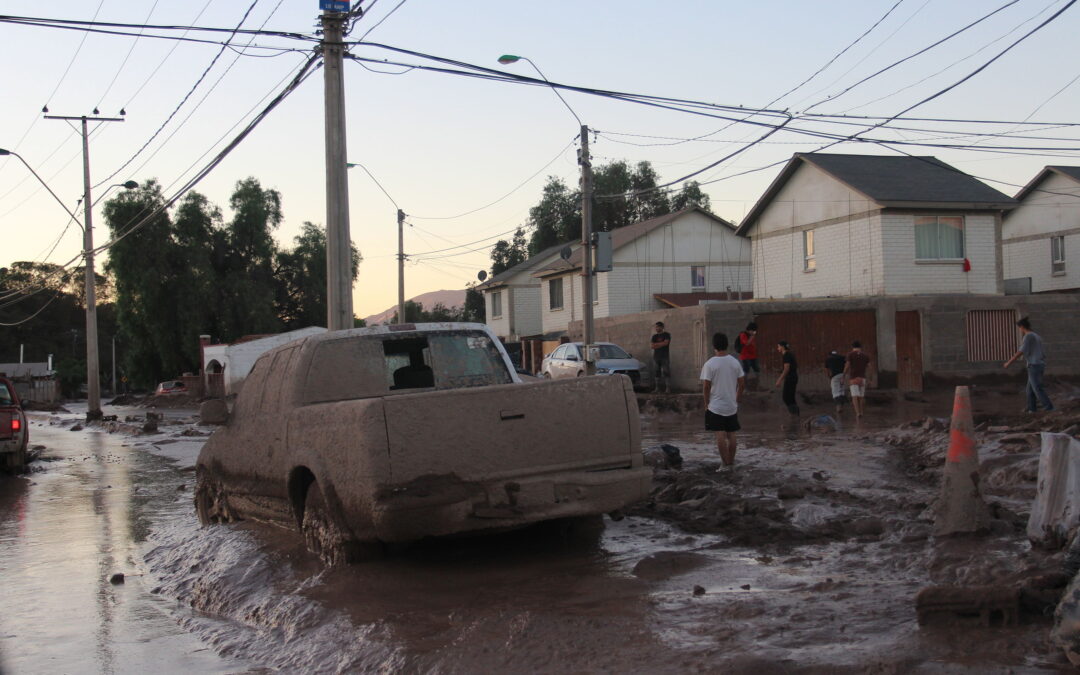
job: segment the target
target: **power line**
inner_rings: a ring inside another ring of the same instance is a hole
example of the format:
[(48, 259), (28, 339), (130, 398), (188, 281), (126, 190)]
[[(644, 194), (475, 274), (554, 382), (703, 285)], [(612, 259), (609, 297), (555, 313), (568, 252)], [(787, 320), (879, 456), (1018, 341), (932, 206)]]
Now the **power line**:
[[(202, 72), (196, 81), (165, 120), (144, 144), (127, 160), (116, 170), (103, 180), (94, 185), (94, 189), (111, 180), (139, 156), (162, 131), (192, 95), (196, 89), (204, 80), (224, 52), (226, 46), (222, 46), (206, 68)], [(252, 0), (229, 40), (236, 34), (260, 0)]]
[[(156, 75), (159, 70), (168, 60), (180, 45), (181, 41), (175, 41), (170, 49), (157, 65), (124, 104), (123, 109), (125, 109), (130, 105), (146, 86)], [(213, 1), (214, 0), (208, 0), (193, 20), (193, 22), (198, 21)], [(189, 31), (185, 31), (180, 37), (185, 37)]]
[[(240, 34), (285, 38), (317, 43), (320, 39), (314, 36), (295, 32), (277, 31), (269, 31), (262, 29), (250, 29), (196, 26), (192, 25), (158, 25), (72, 20), (5, 15), (0, 15), (0, 22), (58, 28), (68, 27), (79, 28), (121, 28), (133, 30), (191, 31), (229, 33), (231, 37)], [(136, 35), (133, 33), (117, 33), (127, 35)], [(168, 36), (150, 36), (154, 37), (170, 37)], [(177, 39), (172, 36), (168, 39)]]
[[(359, 39), (361, 41), (377, 28), (398, 10), (401, 6), (405, 4), (406, 0), (400, 0), (391, 10), (376, 23), (365, 31)], [(371, 9), (370, 6), (368, 12)]]
[[(126, 65), (137, 44), (139, 39), (142, 35), (142, 31), (140, 28), (140, 34), (133, 41), (119, 67), (104, 92), (99, 99), (99, 101), (95, 108), (99, 108), (104, 100), (112, 89), (116, 81)], [(144, 21), (148, 21), (153, 14), (160, 0), (155, 0), (148, 13)]]

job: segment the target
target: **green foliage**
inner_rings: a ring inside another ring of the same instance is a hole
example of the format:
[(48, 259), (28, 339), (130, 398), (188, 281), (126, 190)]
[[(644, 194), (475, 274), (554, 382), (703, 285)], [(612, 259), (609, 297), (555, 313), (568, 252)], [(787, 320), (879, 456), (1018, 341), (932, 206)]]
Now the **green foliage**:
[(672, 198), (672, 211), (677, 211), (692, 207), (697, 207), (709, 211), (710, 209), (710, 197), (701, 190), (700, 185), (697, 181), (691, 181), (684, 184), (679, 193), (675, 194)]
[[(466, 307), (447, 307), (441, 302), (434, 304), (430, 310), (425, 310), (421, 304), (411, 300), (407, 300), (404, 305), (405, 321), (399, 321), (396, 310), (388, 322), (392, 324), (401, 323), (421, 323), (473, 321), (477, 319), (468, 318), (469, 314)], [(484, 302), (481, 297), (480, 303)], [(466, 297), (468, 301), (468, 292)]]
[(504, 240), (499, 240), (492, 249), (490, 256), (492, 262), (491, 275), (494, 276), (523, 262), (529, 257), (529, 247), (525, 237), (523, 228), (519, 227), (515, 232), (511, 243)]
[(67, 398), (73, 398), (78, 397), (81, 385), (85, 384), (87, 372), (85, 359), (66, 357), (55, 362), (54, 366), (61, 389), (62, 395)]
[[(275, 305), (277, 315), (287, 330), (324, 324), (327, 316), (327, 247), (325, 229), (306, 221), (302, 226), (301, 233), (294, 237), (294, 249), (276, 252), (274, 273), (276, 294)], [(357, 279), (361, 257), (354, 245), (351, 250), (351, 272), (353, 281)]]
[(475, 284), (469, 284), (466, 289), (466, 294), (461, 321), (482, 323), (486, 322), (486, 308), (484, 299), (482, 293), (476, 289)]

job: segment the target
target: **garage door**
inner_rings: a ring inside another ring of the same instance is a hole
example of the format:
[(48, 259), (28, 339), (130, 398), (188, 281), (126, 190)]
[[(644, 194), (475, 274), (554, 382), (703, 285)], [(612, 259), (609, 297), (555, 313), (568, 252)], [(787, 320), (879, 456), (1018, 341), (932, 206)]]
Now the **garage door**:
[(872, 387), (877, 385), (877, 369), (876, 320), (875, 311), (848, 311), (844, 312), (802, 312), (761, 314), (754, 319), (758, 325), (758, 349), (764, 378), (776, 378), (782, 368), (780, 356), (776, 351), (777, 342), (784, 339), (790, 343), (798, 361), (800, 376), (800, 389), (805, 391), (809, 388), (828, 389), (828, 379), (823, 368), (825, 358), (832, 349), (846, 355), (853, 340), (859, 340), (872, 359), (868, 375)]

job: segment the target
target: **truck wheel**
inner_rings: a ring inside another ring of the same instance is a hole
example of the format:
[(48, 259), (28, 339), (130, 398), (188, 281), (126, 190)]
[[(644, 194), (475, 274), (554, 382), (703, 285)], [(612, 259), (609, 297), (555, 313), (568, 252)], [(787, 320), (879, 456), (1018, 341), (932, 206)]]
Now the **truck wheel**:
[(307, 491), (301, 528), (306, 547), (328, 567), (352, 562), (352, 549), (345, 533), (331, 516), (318, 483), (312, 482)]
[(551, 376), (550, 372), (544, 371), (541, 375), (542, 379), (550, 380)]
[(236, 520), (228, 504), (227, 498), (221, 484), (209, 477), (208, 472), (200, 467), (197, 472), (194, 499), (197, 513), (201, 524), (205, 526), (216, 523), (227, 523)]

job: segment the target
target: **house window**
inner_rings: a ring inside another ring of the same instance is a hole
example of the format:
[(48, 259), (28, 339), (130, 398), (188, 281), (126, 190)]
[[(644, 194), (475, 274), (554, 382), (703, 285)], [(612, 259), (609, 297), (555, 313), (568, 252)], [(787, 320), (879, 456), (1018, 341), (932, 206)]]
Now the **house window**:
[(705, 290), (705, 266), (692, 266), (690, 270), (691, 286), (692, 290)]
[(553, 311), (563, 309), (563, 278), (559, 277), (549, 281), (549, 309)]
[(812, 271), (816, 270), (815, 242), (814, 240), (815, 230), (803, 230), (804, 257), (804, 271)]
[(1019, 332), (1015, 324), (1016, 318), (1016, 310), (969, 310), (965, 316), (965, 339), (968, 362), (985, 362), (1004, 361), (1015, 353), (1019, 342)]
[(916, 260), (960, 260), (964, 258), (964, 219), (960, 216), (924, 216), (915, 218), (914, 228), (915, 238)]
[(1065, 275), (1065, 243), (1064, 236), (1054, 236), (1050, 238), (1051, 246), (1052, 268), (1052, 275)]
[(502, 301), (501, 292), (496, 292), (492, 294), (492, 318), (500, 318), (502, 315)]

